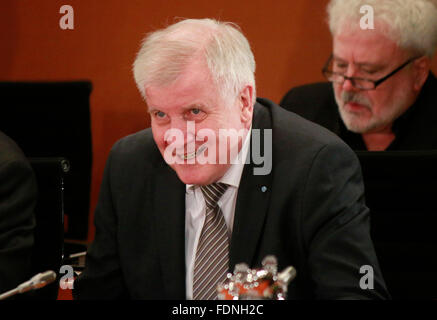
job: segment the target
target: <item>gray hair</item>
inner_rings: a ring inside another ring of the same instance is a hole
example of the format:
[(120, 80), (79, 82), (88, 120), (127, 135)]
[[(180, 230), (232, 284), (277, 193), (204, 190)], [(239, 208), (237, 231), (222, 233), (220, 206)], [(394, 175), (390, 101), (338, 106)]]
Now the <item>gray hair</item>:
[(240, 31), (237, 25), (227, 22), (221, 22), (211, 19), (186, 19), (160, 30), (152, 32), (145, 37), (133, 65), (134, 76), (138, 89), (146, 100), (145, 88), (151, 85), (163, 86), (173, 83), (188, 64), (199, 54), (205, 58), (207, 64), (213, 80), (217, 86), (220, 95), (225, 99), (237, 97), (241, 90), (247, 85), (253, 86), (253, 101), (255, 102), (256, 93), (255, 86), (255, 60), (248, 41)]
[(329, 27), (333, 36), (343, 28), (345, 23), (353, 22), (346, 27), (350, 29), (359, 28), (360, 20), (364, 15), (360, 12), (360, 8), (365, 5), (372, 6), (374, 13), (374, 21), (383, 23), (389, 28), (382, 31), (388, 38), (396, 42), (398, 46), (404, 49), (414, 49), (418, 54), (426, 55), (432, 58), (437, 47), (437, 7), (434, 0), (331, 0), (327, 8)]

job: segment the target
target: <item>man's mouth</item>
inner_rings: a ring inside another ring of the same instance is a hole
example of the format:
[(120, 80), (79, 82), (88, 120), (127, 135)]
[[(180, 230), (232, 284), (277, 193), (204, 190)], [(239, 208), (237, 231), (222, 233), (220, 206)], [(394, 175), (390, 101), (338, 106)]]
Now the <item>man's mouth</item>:
[(348, 111), (355, 112), (363, 111), (363, 109), (371, 109), (368, 106), (355, 102), (350, 101), (345, 103), (345, 107)]
[(184, 154), (178, 154), (178, 157), (183, 160), (189, 160), (194, 158), (198, 156), (203, 153), (206, 149), (207, 148), (206, 143), (202, 145), (195, 151), (190, 153)]

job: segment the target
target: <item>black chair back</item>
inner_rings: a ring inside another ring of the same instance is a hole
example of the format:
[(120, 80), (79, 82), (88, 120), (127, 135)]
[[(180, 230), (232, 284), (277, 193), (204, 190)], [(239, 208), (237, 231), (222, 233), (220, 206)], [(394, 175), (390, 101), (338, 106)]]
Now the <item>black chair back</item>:
[(27, 157), (64, 157), (69, 160), (71, 167), (71, 172), (65, 179), (65, 213), (68, 220), (67, 239), (86, 240), (88, 233), (88, 223), (91, 179), (92, 151), (90, 117), (90, 95), (93, 87), (89, 81), (77, 81), (73, 82), (0, 82), (0, 95), (2, 99), (2, 108), (0, 108), (0, 129), (18, 144)]
[(35, 209), (35, 218), (36, 222), (34, 247), (32, 257), (32, 271), (30, 276), (49, 270), (56, 272), (58, 276), (55, 282), (41, 289), (29, 293), (25, 298), (46, 299), (57, 299), (59, 287), (59, 274), (60, 268), (63, 263), (64, 245), (64, 226), (63, 222), (64, 212), (64, 180), (69, 168), (69, 162), (64, 158), (29, 158), (30, 163), (35, 173), (38, 189), (38, 197)]
[(371, 232), (382, 271), (389, 291), (394, 299), (437, 299), (437, 167), (437, 151), (430, 151), (357, 152), (362, 168), (365, 186), (366, 202), (371, 211)]

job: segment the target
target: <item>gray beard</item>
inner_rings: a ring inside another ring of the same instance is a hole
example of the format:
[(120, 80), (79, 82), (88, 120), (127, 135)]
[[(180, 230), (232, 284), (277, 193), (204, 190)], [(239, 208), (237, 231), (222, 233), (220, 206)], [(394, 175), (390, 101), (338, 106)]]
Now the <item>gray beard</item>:
[[(394, 104), (383, 109), (383, 112), (376, 116), (372, 113), (372, 107), (370, 101), (359, 94), (355, 93), (343, 92), (340, 102), (336, 95), (335, 96), (340, 115), (343, 122), (348, 130), (358, 134), (368, 133), (376, 130), (379, 128), (385, 128), (393, 123), (399, 116), (403, 114), (408, 107), (405, 98), (397, 100), (401, 102), (396, 105)], [(352, 113), (345, 110), (344, 107), (349, 102), (355, 102), (367, 107), (372, 114), (371, 118), (363, 120), (361, 115), (358, 113)]]

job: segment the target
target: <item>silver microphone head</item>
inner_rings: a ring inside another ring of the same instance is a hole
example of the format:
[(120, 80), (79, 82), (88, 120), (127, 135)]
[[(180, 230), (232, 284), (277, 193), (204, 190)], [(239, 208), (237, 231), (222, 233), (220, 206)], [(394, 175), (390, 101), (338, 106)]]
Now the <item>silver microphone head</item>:
[(40, 273), (33, 277), (31, 280), (33, 283), (33, 289), (37, 289), (41, 288), (50, 283), (51, 283), (56, 280), (56, 274), (54, 271), (50, 270)]
[(24, 283), (20, 284), (17, 288), (17, 289), (19, 293), (23, 293), (27, 291), (41, 288), (52, 282), (56, 279), (56, 273), (53, 271), (49, 270), (42, 273), (38, 273), (38, 274), (34, 276), (29, 280)]

